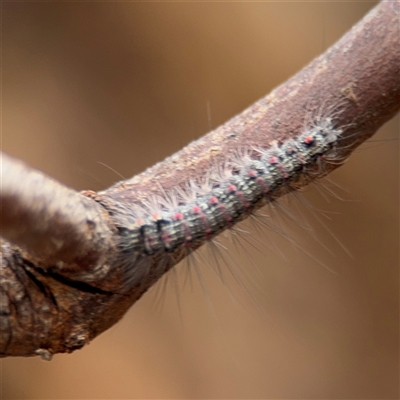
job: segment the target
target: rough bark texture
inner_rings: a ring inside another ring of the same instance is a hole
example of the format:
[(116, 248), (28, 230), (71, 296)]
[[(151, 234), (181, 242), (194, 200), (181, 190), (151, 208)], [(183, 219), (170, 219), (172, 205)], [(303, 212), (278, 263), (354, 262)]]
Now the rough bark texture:
[[(83, 346), (96, 336), (119, 320), (130, 306), (147, 290), (148, 285), (123, 293), (124, 272), (114, 261), (119, 257), (114, 247), (119, 233), (112, 227), (115, 214), (140, 202), (151, 195), (181, 185), (187, 180), (202, 176), (210, 167), (246, 145), (268, 148), (273, 140), (280, 141), (297, 136), (303, 127), (305, 115), (319, 112), (326, 105), (340, 105), (337, 124), (346, 127), (337, 158), (344, 159), (362, 142), (371, 136), (379, 127), (396, 114), (400, 107), (400, 9), (398, 1), (383, 1), (335, 45), (292, 78), (239, 115), (178, 153), (128, 181), (122, 182), (100, 193), (84, 192), (82, 196), (18, 165), (20, 177), (16, 183), (8, 171), (2, 194), (2, 236), (14, 244), (2, 241), (2, 254), (0, 296), (0, 355), (5, 356), (26, 356), (39, 355), (48, 360), (53, 353), (70, 352)], [(21, 184), (25, 178), (33, 185), (29, 177), (33, 177), (42, 183), (27, 191)], [(310, 181), (311, 175), (300, 174), (295, 185), (300, 188)], [(314, 178), (321, 178), (337, 166), (329, 164), (328, 169), (321, 171), (316, 166)], [(30, 192), (34, 192), (41, 212), (30, 203)], [(62, 236), (62, 246), (58, 246), (60, 230), (69, 234)], [(63, 194), (58, 204), (56, 192)], [(106, 213), (99, 203), (105, 205), (110, 214)], [(63, 192), (69, 199), (67, 208)], [(46, 223), (38, 226), (38, 218)], [(48, 223), (55, 217), (56, 225)], [(10, 161), (10, 171), (16, 170)], [(46, 243), (56, 236), (56, 242)], [(80, 208), (83, 213), (75, 213)]]

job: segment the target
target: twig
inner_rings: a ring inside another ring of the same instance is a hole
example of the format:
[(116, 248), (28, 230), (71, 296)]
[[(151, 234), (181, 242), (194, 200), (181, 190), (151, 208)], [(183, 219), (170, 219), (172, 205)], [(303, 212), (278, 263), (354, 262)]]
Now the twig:
[(47, 265), (58, 264), (61, 271), (63, 264), (68, 264), (70, 270), (72, 266), (78, 271), (85, 269), (91, 269), (107, 248), (111, 248), (112, 243), (111, 239), (112, 233), (107, 225), (108, 217), (103, 208), (86, 197), (66, 187), (4, 154), (0, 152), (1, 160), (1, 204), (2, 208), (0, 226), (2, 237), (26, 250), (30, 257), (35, 257), (37, 262)]

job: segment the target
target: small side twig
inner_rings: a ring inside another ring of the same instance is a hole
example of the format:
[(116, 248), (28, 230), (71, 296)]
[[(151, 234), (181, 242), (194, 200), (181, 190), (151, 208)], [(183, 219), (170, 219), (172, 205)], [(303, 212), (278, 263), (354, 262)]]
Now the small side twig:
[(39, 172), (34, 170), (4, 154), (0, 152), (1, 160), (1, 218), (0, 223), (1, 237), (19, 246), (43, 265), (58, 265), (61, 271), (63, 264), (80, 271), (92, 268), (97, 260), (111, 244), (112, 233), (107, 224), (107, 215), (102, 207), (73, 190), (68, 188)]

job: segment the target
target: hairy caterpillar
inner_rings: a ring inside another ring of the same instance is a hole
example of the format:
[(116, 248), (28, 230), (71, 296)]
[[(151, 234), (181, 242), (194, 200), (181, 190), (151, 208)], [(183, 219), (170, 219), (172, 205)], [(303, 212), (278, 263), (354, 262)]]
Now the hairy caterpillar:
[[(135, 204), (118, 214), (117, 223), (121, 232), (121, 263), (125, 264), (127, 278), (126, 289), (139, 285), (151, 275), (151, 279), (157, 279), (169, 269), (178, 253), (189, 252), (212, 239), (225, 230), (233, 227), (262, 206), (275, 200), (277, 193), (289, 193), (296, 190), (296, 180), (299, 175), (313, 173), (308, 171), (308, 167), (318, 161), (319, 167), (323, 171), (326, 162), (339, 162), (335, 158), (335, 151), (342, 129), (335, 126), (333, 107), (329, 107), (330, 113), (307, 118), (308, 122), (303, 131), (295, 140), (290, 139), (281, 143), (273, 142), (269, 149), (253, 148), (239, 150), (234, 157), (212, 167), (201, 181), (189, 181), (169, 192), (164, 192), (164, 196), (153, 196), (141, 204)], [(107, 200), (107, 193), (100, 193), (101, 198)]]

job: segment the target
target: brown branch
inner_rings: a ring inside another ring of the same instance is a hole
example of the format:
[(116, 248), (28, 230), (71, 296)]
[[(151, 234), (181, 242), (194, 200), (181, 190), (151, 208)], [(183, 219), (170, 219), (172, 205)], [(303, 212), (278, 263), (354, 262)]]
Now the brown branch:
[(68, 270), (72, 267), (78, 271), (91, 270), (106, 249), (112, 246), (112, 233), (107, 225), (108, 217), (103, 208), (86, 197), (62, 185), (41, 173), (32, 169), (0, 152), (2, 172), (0, 201), (2, 206), (0, 226), (2, 237), (26, 250), (30, 257), (35, 257), (37, 262), (47, 265), (57, 264), (61, 272), (63, 265), (68, 265)]
[(188, 180), (204, 175), (217, 160), (221, 162), (238, 149), (251, 146), (268, 148), (272, 141), (281, 141), (299, 136), (307, 114), (318, 113), (320, 106), (342, 104), (336, 123), (340, 126), (352, 125), (343, 134), (357, 140), (349, 140), (349, 147), (341, 146), (339, 157), (345, 158), (361, 143), (373, 135), (381, 126), (398, 112), (400, 105), (400, 68), (399, 1), (386, 0), (377, 6), (333, 46), (290, 79), (243, 112), (220, 127), (162, 162), (129, 180), (113, 186), (104, 193), (114, 199), (118, 198), (126, 199), (127, 203), (139, 202), (148, 197), (150, 193), (160, 194), (160, 185), (154, 183), (161, 181), (165, 191)]
[[(86, 198), (56, 184), (42, 192), (39, 185), (28, 183), (33, 189), (15, 188), (13, 176), (6, 177), (5, 206), (2, 211), (4, 236), (15, 244), (2, 242), (0, 321), (0, 352), (2, 356), (39, 354), (46, 358), (57, 352), (69, 352), (81, 347), (121, 318), (125, 312), (168, 268), (155, 272), (149, 269), (139, 284), (127, 286), (127, 270), (118, 251), (121, 220), (129, 218), (133, 207), (151, 196), (183, 185), (189, 180), (198, 180), (215, 164), (222, 163), (238, 149), (250, 146), (268, 148), (273, 141), (282, 141), (300, 134), (306, 115), (318, 113), (326, 104), (340, 110), (334, 123), (345, 128), (338, 147), (337, 159), (345, 159), (360, 143), (368, 138), (400, 109), (400, 39), (398, 25), (400, 10), (398, 1), (383, 1), (335, 45), (292, 78), (238, 116), (173, 156), (128, 181), (122, 182), (100, 193), (84, 192)], [(337, 166), (328, 163), (322, 171), (317, 165), (307, 165), (307, 173), (300, 171), (291, 187), (298, 188), (328, 173)], [(67, 193), (59, 204), (47, 206), (47, 194), (59, 191)], [(32, 192), (42, 213), (39, 217), (32, 211)], [(53, 243), (46, 243), (49, 234), (63, 243), (61, 250)], [(179, 262), (184, 253), (174, 255), (173, 262)], [(279, 190), (274, 193), (274, 199), (288, 192)], [(88, 232), (95, 235), (93, 242), (87, 240)], [(55, 230), (50, 222), (57, 215)], [(65, 225), (69, 234), (64, 237), (62, 233)], [(19, 228), (21, 219), (28, 229)], [(89, 272), (101, 270), (101, 276)], [(99, 204), (103, 205), (108, 212), (104, 213)], [(28, 250), (23, 252), (16, 244)], [(130, 270), (140, 267), (133, 264)], [(77, 271), (87, 271), (82, 276)], [(44, 221), (43, 227), (36, 223)], [(314, 168), (315, 174), (308, 173)]]

